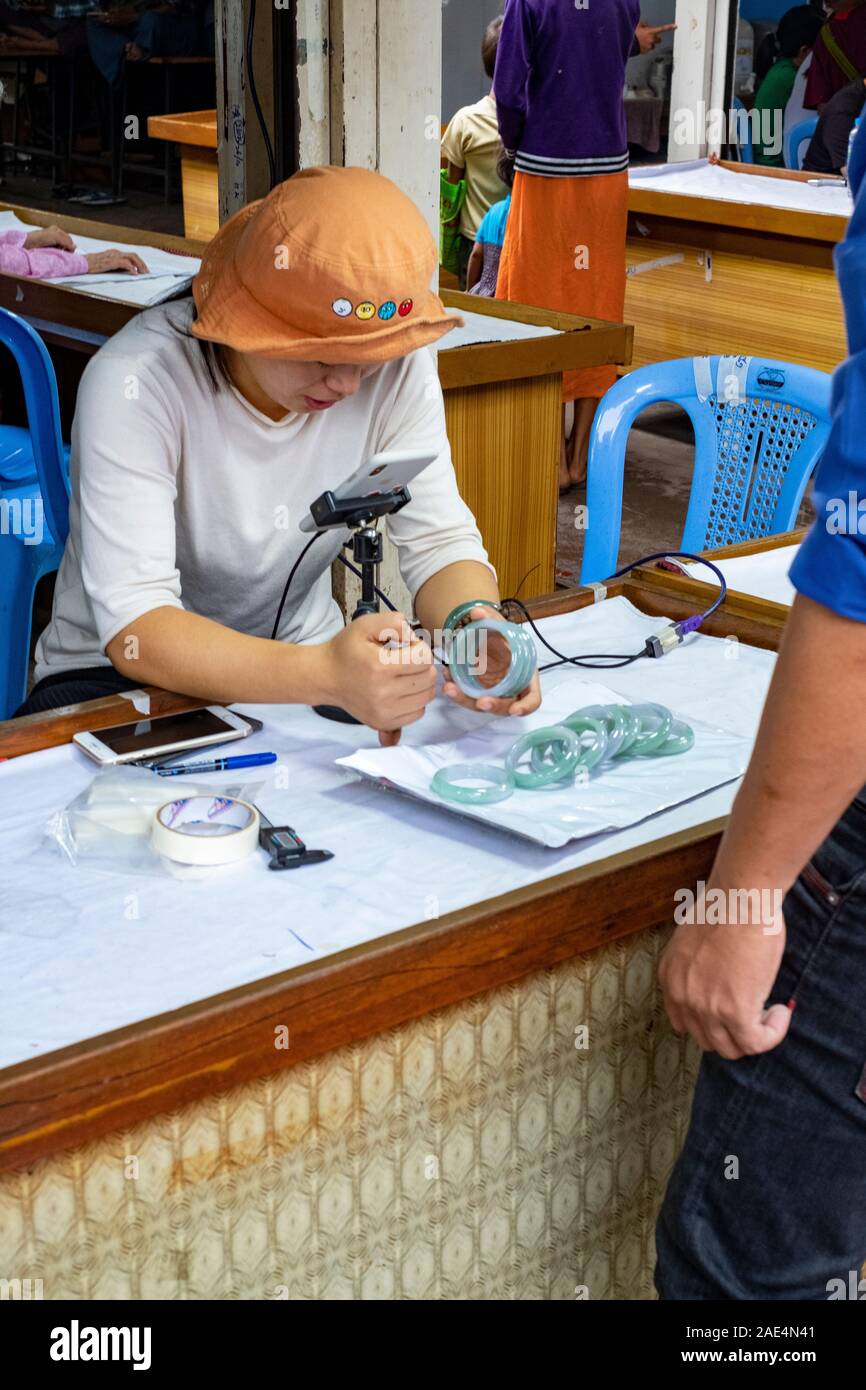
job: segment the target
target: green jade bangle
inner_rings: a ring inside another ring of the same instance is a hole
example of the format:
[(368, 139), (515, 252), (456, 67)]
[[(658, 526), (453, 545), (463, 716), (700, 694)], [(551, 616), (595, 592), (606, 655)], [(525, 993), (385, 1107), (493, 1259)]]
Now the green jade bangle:
[[(581, 743), (576, 733), (564, 725), (556, 725), (542, 728), (529, 732), (517, 740), (508, 751), (505, 761), (506, 771), (512, 775), (516, 786), (521, 789), (534, 790), (548, 786), (574, 775), (579, 763), (581, 752)], [(538, 768), (533, 760), (533, 771), (519, 771), (518, 765), (523, 756), (539, 747), (550, 750), (550, 756)], [(558, 745), (562, 750), (557, 757), (553, 750)]]
[(657, 748), (643, 754), (642, 756), (653, 757), (671, 756), (687, 752), (695, 745), (695, 735), (692, 727), (678, 720), (673, 720), (668, 737), (664, 744)]
[[(586, 715), (580, 710), (563, 719), (562, 724), (578, 736), (580, 747), (580, 754), (577, 766), (590, 771), (607, 757), (608, 737), (605, 724), (601, 719)], [(532, 750), (531, 763), (533, 770), (540, 771), (554, 755), (551, 745), (538, 745)], [(563, 771), (560, 780), (565, 780), (572, 775), (572, 770)], [(585, 744), (584, 739), (585, 734), (591, 735), (591, 741)]]
[(591, 705), (579, 709), (565, 721), (569, 727), (573, 727), (571, 720), (578, 718), (589, 718), (600, 722), (606, 734), (606, 747), (603, 757), (605, 761), (617, 757), (626, 742), (630, 743), (638, 731), (638, 726), (628, 713), (627, 707), (616, 705)]
[(630, 757), (637, 757), (652, 753), (661, 748), (667, 740), (671, 730), (673, 719), (671, 712), (665, 707), (658, 704), (647, 703), (631, 706), (631, 713), (640, 720), (640, 732), (629, 750)]
[[(477, 805), (492, 804), (506, 799), (512, 795), (515, 787), (515, 780), (510, 771), (490, 764), (474, 763), (461, 763), (438, 769), (431, 782), (430, 787), (441, 799), (458, 804)], [(459, 783), (470, 781), (485, 782), (486, 786), (463, 786)]]
[[(453, 633), (446, 656), (452, 679), (462, 693), (473, 699), (490, 698), (512, 698), (525, 689), (534, 675), (537, 664), (537, 653), (531, 636), (519, 625), (502, 620), (482, 619), (472, 621)], [(491, 632), (502, 637), (508, 646), (510, 657), (509, 667), (500, 680), (489, 686), (483, 684), (475, 673), (478, 654), (476, 633)]]

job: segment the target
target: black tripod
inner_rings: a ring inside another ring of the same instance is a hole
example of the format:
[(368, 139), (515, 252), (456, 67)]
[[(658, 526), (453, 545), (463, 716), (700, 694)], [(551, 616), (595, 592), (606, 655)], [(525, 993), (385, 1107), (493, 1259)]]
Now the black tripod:
[[(379, 566), (382, 560), (382, 535), (372, 523), (382, 516), (396, 513), (412, 499), (406, 486), (389, 492), (362, 498), (338, 499), (331, 493), (325, 493), (314, 503), (311, 512), (319, 529), (352, 528), (352, 555), (361, 575), (361, 595), (351, 619), (380, 612), (376, 589)], [(335, 721), (350, 724), (360, 724), (359, 720), (340, 707), (325, 705), (313, 706), (317, 714)]]

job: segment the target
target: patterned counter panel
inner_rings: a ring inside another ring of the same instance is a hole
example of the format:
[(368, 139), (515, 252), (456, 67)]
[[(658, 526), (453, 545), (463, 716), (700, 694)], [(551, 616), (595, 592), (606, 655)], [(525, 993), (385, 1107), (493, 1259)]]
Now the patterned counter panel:
[(652, 1299), (653, 1225), (666, 1180), (685, 1131), (698, 1057), (694, 1046), (672, 1035), (654, 982), (664, 932), (639, 934), (368, 1041), (201, 1102), (0, 1177), (0, 1279), (41, 1279), (43, 1298), (107, 1299), (570, 1299)]

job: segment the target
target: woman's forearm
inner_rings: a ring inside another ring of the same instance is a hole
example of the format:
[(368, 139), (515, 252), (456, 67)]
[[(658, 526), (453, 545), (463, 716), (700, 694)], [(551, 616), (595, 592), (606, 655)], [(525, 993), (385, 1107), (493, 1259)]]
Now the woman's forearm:
[(432, 635), (441, 630), (447, 617), (459, 604), (474, 599), (496, 603), (500, 600), (498, 586), (492, 571), (478, 561), (459, 561), (446, 566), (435, 574), (422, 585), (415, 597), (415, 612), (423, 628)]
[(109, 643), (106, 652), (117, 671), (139, 682), (221, 703), (242, 702), (319, 704), (331, 698), (326, 675), (326, 644), (305, 646), (244, 635), (209, 619), (178, 608), (166, 606), (152, 610), (133, 622)]
[(855, 795), (866, 783), (866, 740), (859, 736), (866, 704), (866, 625), (840, 616), (801, 595), (795, 601), (764, 710), (754, 752), (718, 854), (713, 877), (751, 888), (771, 887), (786, 891)]

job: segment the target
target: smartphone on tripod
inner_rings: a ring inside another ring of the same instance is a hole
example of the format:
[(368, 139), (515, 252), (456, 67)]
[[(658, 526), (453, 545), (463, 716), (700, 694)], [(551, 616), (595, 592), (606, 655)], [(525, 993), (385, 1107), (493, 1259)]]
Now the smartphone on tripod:
[[(347, 479), (332, 490), (325, 493), (314, 503), (311, 511), (301, 520), (300, 529), (307, 534), (329, 526), (344, 524), (340, 516), (350, 504), (358, 503), (359, 509), (366, 500), (374, 504), (376, 498), (400, 491), (437, 459), (437, 453), (429, 449), (383, 451), (373, 455)], [(329, 504), (323, 504), (323, 499), (333, 499)]]

